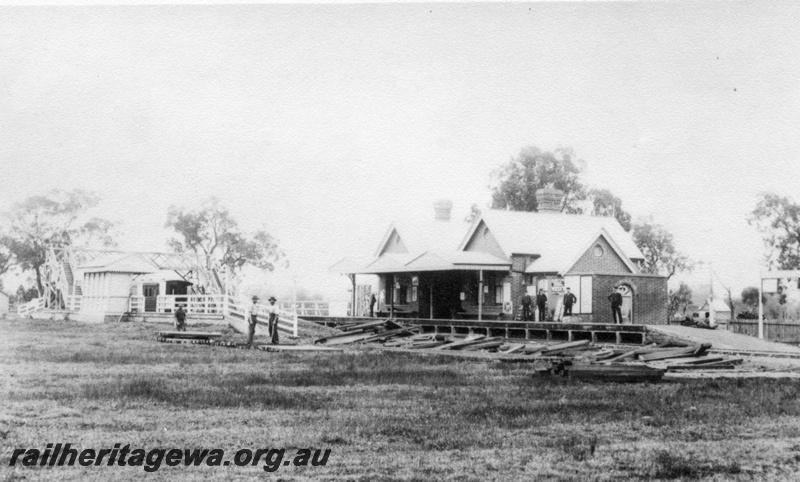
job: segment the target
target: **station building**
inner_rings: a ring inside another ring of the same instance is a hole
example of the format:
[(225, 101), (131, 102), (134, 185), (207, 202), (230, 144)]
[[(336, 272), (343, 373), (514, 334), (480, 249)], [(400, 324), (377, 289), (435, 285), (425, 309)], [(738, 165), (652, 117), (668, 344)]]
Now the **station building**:
[(438, 201), (435, 205), (435, 216), (427, 222), (393, 223), (386, 229), (373, 255), (358, 259), (344, 258), (331, 269), (349, 275), (355, 288), (357, 275), (377, 275), (379, 279), (377, 310), (383, 314), (428, 319), (467, 318), (521, 320), (520, 300), (525, 292), (534, 297), (541, 288), (548, 297), (548, 320), (560, 320), (563, 296), (568, 286), (577, 299), (570, 322), (613, 323), (608, 296), (619, 287), (623, 288), (623, 322), (637, 324), (667, 324), (667, 277), (641, 273), (642, 253), (615, 218), (560, 213), (561, 199), (559, 190), (540, 190), (537, 194), (539, 212), (485, 210), (470, 223), (451, 219), (452, 202)]

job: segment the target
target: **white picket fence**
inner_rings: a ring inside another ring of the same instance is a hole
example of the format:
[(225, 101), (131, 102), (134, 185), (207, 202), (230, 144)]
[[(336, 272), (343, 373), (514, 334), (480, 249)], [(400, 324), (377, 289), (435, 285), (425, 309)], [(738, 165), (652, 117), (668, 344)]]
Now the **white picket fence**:
[[(182, 306), (189, 315), (195, 314), (233, 316), (243, 319), (249, 304), (237, 300), (231, 296), (211, 294), (209, 295), (161, 295), (156, 298), (155, 313), (174, 313), (178, 306)], [(280, 330), (298, 337), (298, 316), (325, 316), (329, 314), (329, 303), (317, 301), (300, 301), (296, 302), (278, 302), (279, 310), (278, 326)], [(26, 317), (45, 309), (45, 298), (37, 298), (27, 303), (18, 306), (17, 312), (20, 317)], [(128, 309), (130, 313), (145, 313), (145, 296), (129, 296)], [(74, 312), (79, 312), (81, 308), (82, 297), (77, 295), (66, 296), (65, 303), (67, 310)], [(267, 321), (269, 304), (265, 302), (256, 303), (258, 317)]]
[(41, 298), (36, 298), (26, 303), (19, 305), (17, 309), (17, 312), (20, 317), (25, 317), (30, 316), (37, 312), (45, 309), (45, 300), (42, 296)]
[(277, 302), (281, 309), (290, 312), (294, 311), (301, 316), (329, 316), (329, 302), (323, 301), (299, 301), (295, 302), (287, 301), (282, 302)]
[[(289, 334), (294, 337), (298, 337), (298, 315), (297, 310), (285, 309), (283, 304), (279, 303), (278, 318), (278, 329)], [(249, 307), (248, 304), (238, 302), (232, 297), (228, 297), (227, 304), (228, 314), (230, 314), (244, 319), (246, 311)], [(256, 304), (258, 317), (263, 320), (268, 320), (268, 315), (269, 303), (259, 302)]]

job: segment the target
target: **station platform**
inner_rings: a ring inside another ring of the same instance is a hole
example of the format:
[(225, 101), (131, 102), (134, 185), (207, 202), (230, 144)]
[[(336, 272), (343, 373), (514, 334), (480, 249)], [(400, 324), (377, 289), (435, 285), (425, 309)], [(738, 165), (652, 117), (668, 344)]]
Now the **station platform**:
[[(400, 324), (419, 326), (423, 333), (439, 333), (457, 335), (479, 334), (489, 336), (498, 336), (512, 340), (573, 341), (588, 340), (594, 343), (625, 344), (644, 344), (649, 342), (647, 325), (538, 322), (504, 321), (457, 319), (436, 319), (400, 318), (392, 320)], [(335, 326), (339, 323), (358, 321), (371, 321), (381, 318), (359, 318), (341, 317), (337, 318), (317, 316), (302, 316), (304, 320), (312, 321), (329, 326)]]

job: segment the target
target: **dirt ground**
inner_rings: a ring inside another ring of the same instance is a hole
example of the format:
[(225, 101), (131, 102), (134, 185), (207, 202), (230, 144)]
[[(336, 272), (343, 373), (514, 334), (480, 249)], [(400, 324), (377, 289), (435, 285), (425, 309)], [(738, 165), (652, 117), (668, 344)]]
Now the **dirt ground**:
[[(170, 327), (138, 323), (92, 325), (60, 321), (1, 320), (0, 335), (0, 480), (138, 480), (143, 476), (155, 480), (347, 480), (368, 481), (415, 480), (800, 480), (800, 380), (782, 378), (677, 380), (653, 384), (602, 384), (533, 376), (530, 364), (493, 362), (360, 349), (329, 353), (275, 353), (198, 345), (177, 345), (155, 342), (155, 332)], [(228, 461), (238, 449), (331, 450), (325, 466), (281, 466), (270, 474), (263, 463), (245, 466), (161, 466), (151, 473), (140, 466), (8, 466), (16, 448), (45, 448), (47, 443), (69, 443), (82, 449), (110, 448), (117, 444), (144, 449), (222, 448)], [(795, 374), (800, 368), (792, 359), (747, 360), (752, 372)], [(218, 332), (218, 325), (196, 328)], [(226, 330), (229, 338), (242, 336)]]

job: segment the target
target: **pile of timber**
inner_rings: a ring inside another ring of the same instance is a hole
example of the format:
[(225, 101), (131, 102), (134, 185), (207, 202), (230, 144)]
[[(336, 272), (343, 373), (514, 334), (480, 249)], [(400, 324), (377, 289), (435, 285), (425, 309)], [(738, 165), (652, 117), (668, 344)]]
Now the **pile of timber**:
[(541, 366), (535, 371), (539, 375), (558, 375), (580, 380), (611, 382), (654, 382), (659, 380), (668, 372), (677, 372), (691, 370), (710, 370), (733, 369), (744, 361), (740, 358), (717, 356), (709, 356), (710, 344), (683, 346), (666, 345), (653, 345), (630, 350), (605, 349), (591, 354), (581, 360), (562, 360)]
[(213, 344), (218, 341), (223, 335), (222, 333), (206, 332), (171, 331), (170, 331), (156, 332), (157, 341), (170, 343), (187, 344)]
[(317, 345), (332, 346), (360, 343), (383, 342), (390, 339), (415, 335), (421, 331), (418, 327), (406, 327), (398, 324), (391, 320), (374, 320), (376, 321), (342, 324), (336, 326), (343, 333), (332, 336), (316, 339), (313, 344)]
[(508, 360), (512, 359), (521, 361), (544, 357), (568, 357), (577, 355), (596, 348), (587, 340), (552, 345), (528, 343), (510, 343), (501, 337), (491, 337), (483, 335), (452, 335), (429, 333), (420, 333), (420, 327), (404, 327), (390, 320), (385, 320), (356, 324), (340, 325), (341, 334), (315, 340), (315, 344), (326, 346), (336, 346), (356, 344), (373, 344), (396, 350), (413, 350), (418, 352), (431, 354), (492, 355), (500, 359)]
[(156, 337), (157, 341), (177, 344), (200, 344), (230, 348), (247, 349), (255, 349), (272, 352), (290, 352), (313, 351), (340, 351), (340, 349), (308, 345), (288, 345), (256, 344), (252, 345), (222, 340), (223, 334), (214, 332), (197, 332), (170, 331), (166, 332), (157, 332)]
[(744, 361), (740, 358), (724, 356), (709, 356), (711, 344), (705, 343), (698, 345), (692, 345), (676, 346), (668, 344), (652, 345), (622, 352), (614, 352), (610, 355), (596, 359), (606, 364), (618, 362), (626, 362), (639, 361), (655, 368), (662, 368), (668, 371), (708, 369), (714, 370), (725, 369), (732, 369)]

